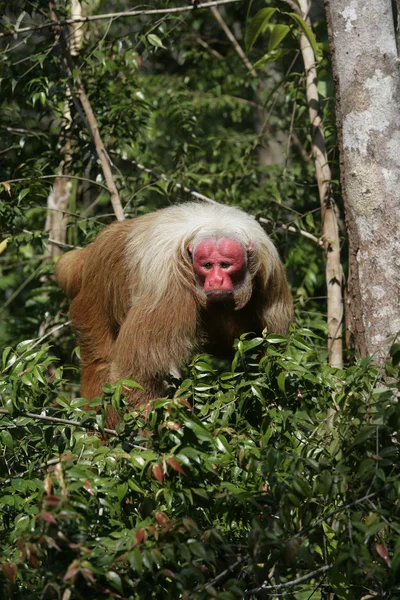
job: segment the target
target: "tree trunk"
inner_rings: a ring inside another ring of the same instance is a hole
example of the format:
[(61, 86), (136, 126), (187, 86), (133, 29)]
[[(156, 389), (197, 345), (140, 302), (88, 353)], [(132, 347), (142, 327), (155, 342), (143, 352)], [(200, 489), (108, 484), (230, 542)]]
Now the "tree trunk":
[(341, 159), (341, 178), (349, 240), (349, 325), (357, 353), (362, 356), (373, 354), (378, 362), (385, 361), (391, 343), (400, 329), (400, 122), (400, 86), (397, 47), (391, 0), (376, 0), (369, 2), (360, 0), (327, 0), (326, 5), (337, 97), (337, 118)]

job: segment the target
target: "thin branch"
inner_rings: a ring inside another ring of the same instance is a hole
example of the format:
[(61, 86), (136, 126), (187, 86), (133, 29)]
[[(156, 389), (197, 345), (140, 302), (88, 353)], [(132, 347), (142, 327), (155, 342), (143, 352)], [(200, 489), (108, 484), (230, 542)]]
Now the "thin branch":
[[(96, 432), (100, 432), (100, 429), (96, 423), (92, 426), (88, 426), (77, 421), (66, 419), (35, 414), (36, 413), (25, 412), (23, 413), (19, 413), (18, 416), (28, 417), (39, 421), (48, 422), (58, 424), (63, 424), (81, 428), (84, 429), (95, 430)], [(113, 429), (104, 428), (103, 432), (114, 437), (118, 436), (118, 433)], [(0, 409), (0, 414), (6, 415), (12, 418), (12, 416), (7, 409)], [(141, 445), (137, 447), (142, 448)]]
[(308, 580), (329, 570), (333, 567), (333, 564), (328, 564), (302, 576), (294, 580), (288, 582), (273, 586), (269, 586), (264, 584), (256, 588), (250, 590), (246, 590), (245, 593), (246, 597), (254, 595), (262, 591), (267, 591), (276, 592), (283, 589), (293, 587)]
[(302, 537), (307, 533), (320, 525), (324, 522), (327, 522), (330, 518), (339, 513), (347, 510), (372, 498), (377, 496), (386, 489), (390, 488), (389, 484), (385, 484), (379, 491), (369, 493), (362, 497), (350, 503), (341, 506), (322, 517), (313, 523), (306, 527), (301, 530), (294, 536), (295, 538)]
[[(311, 240), (320, 246), (322, 246), (321, 238), (319, 238), (308, 232), (304, 230), (299, 229), (293, 226), (288, 225), (281, 223), (277, 226), (293, 233), (298, 233), (307, 238)], [(258, 222), (268, 224), (273, 222), (274, 221), (261, 217), (260, 217)]]
[[(54, 465), (59, 463), (60, 461), (60, 457), (56, 457), (58, 458), (50, 459), (50, 460), (40, 464), (39, 465), (35, 465), (34, 468), (39, 468), (39, 469)], [(30, 469), (27, 470), (20, 473), (14, 474), (13, 473), (13, 478), (22, 478), (29, 474), (31, 472), (32, 464), (31, 465)], [(11, 477), (10, 479), (2, 480), (0, 484), (1, 487), (5, 487), (5, 486), (10, 484), (12, 480)]]
[[(244, 52), (232, 32), (227, 25), (216, 8), (211, 8), (212, 12), (228, 38), (231, 42), (236, 52), (241, 59), (251, 76), (258, 79), (259, 86), (268, 92), (268, 87), (263, 79), (259, 78), (258, 74), (253, 65), (249, 60)], [(306, 162), (310, 162), (310, 160), (296, 133), (292, 129), (291, 136), (295, 144), (297, 145), (303, 158)], [(275, 95), (275, 98), (269, 110), (264, 119), (264, 123), (260, 130), (260, 135), (264, 131), (283, 84), (282, 81)], [(265, 114), (265, 108), (261, 105), (247, 100), (248, 104), (252, 105), (263, 114)], [(297, 5), (288, 0), (288, 2), (295, 12), (301, 16), (301, 12)], [(297, 59), (296, 55), (287, 71), (289, 72)], [(237, 99), (243, 102), (247, 102), (243, 99)]]
[(224, 60), (224, 58), (219, 52), (214, 49), (204, 40), (199, 36), (196, 37), (196, 42), (204, 48), (213, 54), (216, 58), (220, 60)]
[(42, 268), (42, 264), (38, 266), (20, 285), (7, 299), (0, 308), (0, 314), (6, 309), (27, 285), (37, 276)]
[[(168, 183), (172, 183), (172, 180), (168, 178), (163, 174), (158, 173), (155, 171), (141, 164), (134, 159), (131, 158), (127, 159), (122, 158), (117, 152), (111, 151), (112, 154), (118, 155), (120, 159), (130, 162), (136, 166), (139, 169), (149, 174), (155, 178), (164, 181)], [(215, 202), (215, 200), (204, 195), (191, 189), (186, 187), (179, 183), (174, 183), (175, 187), (189, 194), (198, 199), (209, 202)]]
[(79, 180), (80, 181), (84, 181), (93, 184), (102, 188), (107, 191), (109, 191), (106, 185), (96, 181), (83, 177), (67, 174), (53, 174), (49, 175), (45, 175), (39, 176), (34, 175), (30, 177), (18, 178), (12, 179), (10, 180), (0, 181), (0, 185), (8, 186), (9, 184), (22, 182), (34, 180), (40, 180), (53, 179), (59, 177)]
[(216, 0), (200, 4), (196, 4), (179, 7), (162, 9), (147, 9), (94, 15), (63, 19), (61, 20), (57, 19), (51, 22), (47, 22), (40, 25), (23, 27), (23, 28), (14, 27), (8, 31), (0, 33), (0, 38), (11, 36), (15, 38), (18, 34), (50, 28), (78, 23), (86, 23), (101, 20), (112, 20), (120, 18), (126, 18), (135, 17), (143, 15), (158, 15), (178, 13), (196, 10), (206, 9), (211, 7), (239, 2), (242, 0)]
[[(18, 360), (21, 360), (26, 355), (30, 353), (32, 349), (41, 344), (46, 338), (51, 337), (55, 333), (64, 327), (70, 325), (72, 321), (67, 321), (53, 328), (47, 333), (38, 338), (38, 339), (27, 348), (18, 356)], [(0, 372), (3, 374), (7, 372), (15, 363), (13, 362), (6, 367)]]
[(244, 562), (246, 560), (243, 556), (234, 563), (229, 566), (206, 584), (201, 588), (205, 590), (218, 584), (222, 581), (229, 575), (233, 574), (239, 566), (240, 567)]
[(231, 42), (236, 52), (241, 59), (252, 76), (252, 77), (257, 78), (257, 74), (253, 66), (248, 59), (246, 55), (233, 34), (221, 16), (216, 6), (211, 7), (211, 11), (225, 33), (227, 37)]
[(46, 338), (50, 337), (63, 328), (71, 324), (70, 320), (67, 321), (53, 328), (48, 332), (39, 338), (29, 347), (29, 351), (31, 350), (42, 343)]
[(112, 172), (109, 159), (99, 131), (99, 126), (91, 105), (84, 88), (81, 78), (79, 74), (74, 76), (74, 64), (62, 29), (58, 24), (58, 19), (55, 7), (54, 0), (49, 0), (50, 11), (52, 20), (56, 23), (56, 30), (58, 34), (61, 50), (71, 81), (75, 81), (76, 90), (80, 101), (84, 110), (95, 145), (96, 150), (101, 166), (110, 196), (111, 201), (117, 220), (124, 221), (124, 213)]
[(284, 0), (291, 8), (293, 11), (303, 18), (304, 18), (304, 16), (301, 10), (297, 4), (292, 0)]

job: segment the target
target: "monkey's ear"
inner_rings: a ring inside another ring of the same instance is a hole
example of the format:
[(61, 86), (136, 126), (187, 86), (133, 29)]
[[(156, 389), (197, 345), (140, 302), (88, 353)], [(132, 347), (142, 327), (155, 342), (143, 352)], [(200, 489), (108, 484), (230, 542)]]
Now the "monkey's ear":
[(247, 251), (249, 254), (253, 252), (254, 248), (254, 244), (250, 243), (248, 243), (247, 247)]
[(187, 247), (188, 254), (189, 253), (192, 257), (193, 251), (193, 249), (192, 244), (189, 244)]

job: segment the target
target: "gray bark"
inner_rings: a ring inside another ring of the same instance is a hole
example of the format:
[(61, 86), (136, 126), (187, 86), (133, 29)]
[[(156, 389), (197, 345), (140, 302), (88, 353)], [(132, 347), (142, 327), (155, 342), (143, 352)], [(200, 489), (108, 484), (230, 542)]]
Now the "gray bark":
[(372, 353), (377, 361), (384, 361), (391, 343), (400, 330), (400, 91), (399, 65), (391, 0), (326, 0), (326, 4), (337, 96), (337, 118), (341, 158), (341, 178), (349, 240), (349, 324), (357, 352), (361, 357)]

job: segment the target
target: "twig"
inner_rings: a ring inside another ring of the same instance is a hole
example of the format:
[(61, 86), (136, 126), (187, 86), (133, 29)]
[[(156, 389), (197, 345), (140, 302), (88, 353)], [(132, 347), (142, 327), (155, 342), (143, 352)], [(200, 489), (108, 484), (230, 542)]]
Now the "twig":
[(0, 308), (0, 314), (4, 311), (6, 307), (10, 305), (13, 301), (26, 286), (37, 276), (40, 271), (42, 267), (42, 264), (41, 264), (30, 274), (12, 294), (7, 299)]
[(70, 79), (75, 82), (76, 90), (80, 101), (84, 110), (95, 145), (96, 150), (102, 169), (110, 196), (111, 201), (117, 220), (124, 221), (124, 215), (122, 206), (112, 173), (110, 163), (99, 130), (99, 126), (91, 105), (84, 88), (81, 78), (79, 74), (74, 75), (74, 64), (62, 29), (59, 24), (54, 2), (54, 0), (49, 0), (50, 11), (52, 20), (56, 25), (56, 30), (59, 36), (60, 45)]
[(291, 8), (293, 11), (303, 18), (304, 18), (304, 16), (298, 5), (292, 0), (284, 0)]
[[(281, 223), (277, 226), (291, 232), (295, 233), (299, 233), (303, 236), (309, 239), (310, 239), (316, 243), (320, 246), (322, 246), (321, 239), (315, 236), (304, 230), (299, 229), (292, 226)], [(274, 222), (270, 220), (262, 217), (260, 217), (258, 222), (268, 224), (272, 222)]]
[(35, 26), (29, 26), (21, 28), (16, 27), (5, 32), (0, 33), (0, 38), (12, 36), (15, 37), (19, 34), (34, 31), (77, 23), (86, 23), (99, 20), (104, 20), (133, 17), (144, 15), (155, 15), (170, 14), (191, 11), (195, 9), (197, 10), (238, 2), (242, 0), (216, 0), (202, 4), (190, 5), (180, 7), (161, 9), (148, 9), (119, 12), (70, 18), (60, 20), (58, 19)]
[(231, 42), (236, 52), (243, 62), (250, 73), (254, 78), (258, 77), (256, 72), (253, 66), (248, 59), (246, 55), (233, 34), (221, 16), (216, 6), (212, 6), (211, 11), (225, 33), (227, 37)]
[(258, 593), (261, 591), (271, 591), (275, 592), (283, 589), (293, 587), (299, 584), (325, 572), (332, 568), (334, 564), (328, 564), (302, 576), (294, 580), (288, 582), (273, 586), (269, 586), (265, 584), (253, 589), (245, 591), (245, 596), (248, 597)]
[(328, 521), (334, 515), (347, 510), (352, 507), (367, 501), (376, 496), (386, 489), (389, 488), (389, 484), (386, 484), (378, 491), (370, 493), (350, 503), (343, 505), (332, 511), (328, 514), (326, 516), (322, 517), (313, 523), (301, 530), (294, 536), (295, 538), (302, 537), (307, 533), (320, 525), (324, 522)]
[(224, 580), (226, 576), (231, 574), (235, 572), (238, 567), (242, 565), (245, 559), (244, 557), (241, 557), (234, 563), (228, 567), (214, 578), (206, 584), (203, 586), (206, 591), (208, 588), (218, 584), (223, 580)]
[(102, 188), (108, 191), (107, 186), (99, 182), (83, 177), (67, 174), (52, 174), (39, 176), (34, 175), (30, 177), (18, 178), (2, 181), (0, 181), (0, 185), (6, 186), (12, 183), (16, 183), (34, 180), (43, 180), (56, 178), (60, 177), (64, 178), (75, 179), (79, 181), (84, 181), (93, 184)]
[[(168, 178), (163, 174), (157, 172), (141, 164), (136, 160), (131, 158), (127, 159), (122, 158), (117, 152), (111, 151), (112, 154), (118, 155), (121, 159), (132, 163), (139, 169), (153, 176), (154, 178), (159, 179), (168, 183), (172, 183), (172, 180)], [(209, 202), (214, 202), (216, 201), (206, 196), (188, 188), (179, 183), (174, 183), (174, 186), (189, 194), (198, 199), (203, 200)]]
[(42, 343), (46, 338), (50, 337), (55, 333), (66, 326), (70, 325), (71, 321), (69, 320), (53, 328), (48, 332), (39, 338), (30, 346), (29, 351), (31, 350)]
[(204, 40), (199, 36), (196, 37), (196, 42), (204, 48), (213, 54), (216, 58), (220, 60), (224, 60), (224, 58), (219, 52), (214, 49)]
[[(28, 417), (39, 421), (48, 422), (59, 424), (63, 424), (81, 428), (84, 429), (93, 429), (97, 432), (100, 432), (100, 427), (96, 424), (90, 427), (77, 421), (66, 419), (35, 414), (35, 413), (26, 412), (24, 413), (19, 413), (18, 416)], [(118, 436), (118, 433), (113, 429), (104, 428), (103, 432), (109, 435), (114, 436)], [(12, 416), (7, 409), (0, 409), (0, 414), (7, 415), (12, 419)], [(137, 446), (141, 448), (141, 446)]]
[[(43, 468), (57, 464), (60, 462), (60, 457), (52, 459), (49, 460), (36, 466), (35, 467), (40, 469)], [(13, 478), (22, 478), (29, 474), (31, 471), (32, 466), (31, 464), (31, 468), (26, 470), (27, 471), (20, 472), (22, 473), (13, 474)], [(11, 477), (10, 479), (2, 480), (0, 484), (1, 487), (3, 487), (10, 484), (12, 480)]]
[[(233, 45), (236, 52), (241, 59), (251, 76), (258, 79), (259, 87), (268, 92), (268, 87), (264, 80), (260, 79), (253, 65), (249, 60), (236, 39), (232, 32), (227, 25), (216, 8), (211, 8), (213, 13), (218, 22)], [(272, 103), (269, 111), (265, 115), (265, 110), (263, 106), (259, 104), (247, 101), (248, 104), (252, 105), (264, 115), (263, 124), (260, 130), (260, 134), (262, 135), (270, 118), (271, 113), (283, 84), (282, 82), (275, 94), (275, 98)], [(302, 156), (305, 161), (310, 162), (309, 158), (297, 135), (292, 130), (291, 136), (298, 147)], [(289, 73), (297, 58), (296, 55), (288, 69)], [(301, 15), (300, 9), (295, 5), (294, 10)], [(243, 99), (237, 99), (243, 102), (247, 102)]]
[[(394, 531), (399, 535), (400, 535), (400, 529), (399, 529), (392, 524), (388, 519), (386, 519), (384, 515), (380, 514), (380, 517), (388, 526), (390, 528)], [(370, 500), (368, 500), (369, 503), (376, 512), (378, 509), (378, 507)]]

